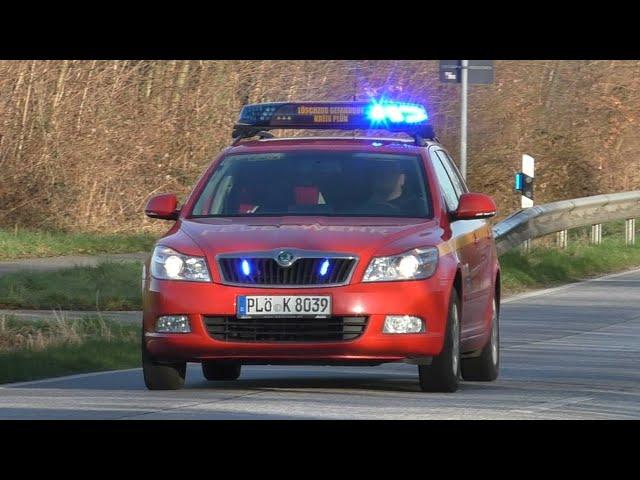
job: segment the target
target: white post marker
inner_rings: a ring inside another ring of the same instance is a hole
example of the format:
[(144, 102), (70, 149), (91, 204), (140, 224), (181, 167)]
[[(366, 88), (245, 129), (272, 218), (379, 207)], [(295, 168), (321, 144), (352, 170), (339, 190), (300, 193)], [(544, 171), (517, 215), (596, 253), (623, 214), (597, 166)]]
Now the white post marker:
[[(522, 158), (522, 172), (532, 178), (534, 178), (535, 174), (535, 162), (534, 158), (529, 155), (523, 153)], [(529, 208), (534, 205), (534, 201), (523, 195), (521, 197), (521, 208)]]
[(635, 234), (636, 222), (635, 218), (625, 220), (625, 241), (626, 245), (635, 245)]
[(466, 182), (467, 176), (467, 114), (468, 82), (469, 60), (461, 60), (461, 122), (460, 145), (460, 173)]
[(557, 240), (557, 244), (560, 248), (565, 249), (566, 249), (568, 244), (567, 239), (567, 230), (562, 230), (558, 232), (557, 232), (556, 236)]
[[(535, 162), (534, 158), (526, 154), (522, 154), (522, 172), (534, 179), (535, 171)], [(529, 208), (534, 205), (534, 201), (523, 195), (521, 197), (521, 208)], [(528, 252), (531, 248), (531, 240), (529, 239), (523, 243), (523, 251)]]
[(602, 224), (594, 224), (596, 225), (592, 225), (591, 232), (591, 243), (596, 245), (600, 245), (602, 242)]

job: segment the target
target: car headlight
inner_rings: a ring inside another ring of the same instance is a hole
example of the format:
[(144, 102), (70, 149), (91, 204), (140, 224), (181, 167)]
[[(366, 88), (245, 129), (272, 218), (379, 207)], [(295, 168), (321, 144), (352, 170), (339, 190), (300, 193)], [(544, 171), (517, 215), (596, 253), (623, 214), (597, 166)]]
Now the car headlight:
[(210, 282), (211, 280), (207, 265), (204, 257), (190, 256), (181, 254), (167, 247), (161, 246), (156, 246), (153, 252), (151, 263), (151, 273), (154, 277), (159, 279)]
[(374, 257), (371, 261), (364, 275), (363, 282), (385, 281), (426, 279), (433, 275), (437, 266), (439, 254), (438, 249), (434, 247), (416, 249), (397, 255), (385, 257)]

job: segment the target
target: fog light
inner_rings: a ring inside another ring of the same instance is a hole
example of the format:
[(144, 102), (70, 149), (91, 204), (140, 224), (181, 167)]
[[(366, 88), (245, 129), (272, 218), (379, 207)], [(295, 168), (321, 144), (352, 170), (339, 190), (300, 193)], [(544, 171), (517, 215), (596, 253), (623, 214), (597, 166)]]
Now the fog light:
[(424, 331), (424, 324), (423, 320), (417, 317), (406, 315), (390, 315), (385, 318), (383, 333), (419, 333)]
[(157, 319), (156, 326), (156, 332), (167, 333), (188, 333), (191, 331), (188, 316), (181, 315), (179, 316), (162, 316)]

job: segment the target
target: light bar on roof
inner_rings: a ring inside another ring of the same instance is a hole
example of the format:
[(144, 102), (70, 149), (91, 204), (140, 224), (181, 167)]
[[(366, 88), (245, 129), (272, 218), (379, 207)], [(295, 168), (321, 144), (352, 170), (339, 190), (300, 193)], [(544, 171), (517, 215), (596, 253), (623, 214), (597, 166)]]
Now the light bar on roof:
[(369, 102), (289, 102), (254, 104), (243, 107), (239, 120), (234, 130), (234, 137), (248, 136), (260, 130), (266, 130), (279, 128), (290, 129), (354, 129), (358, 130), (381, 129), (425, 136), (432, 136), (432, 130), (428, 122), (429, 118), (424, 106), (417, 104), (386, 101), (373, 101)]

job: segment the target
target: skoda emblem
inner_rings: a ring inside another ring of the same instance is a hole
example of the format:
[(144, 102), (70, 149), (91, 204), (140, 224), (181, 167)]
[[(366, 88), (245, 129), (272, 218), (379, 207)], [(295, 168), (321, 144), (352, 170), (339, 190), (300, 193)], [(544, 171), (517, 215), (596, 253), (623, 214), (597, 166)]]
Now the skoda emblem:
[(281, 266), (286, 267), (290, 266), (293, 262), (294, 258), (293, 254), (287, 251), (280, 251), (278, 254), (276, 259), (278, 264)]

